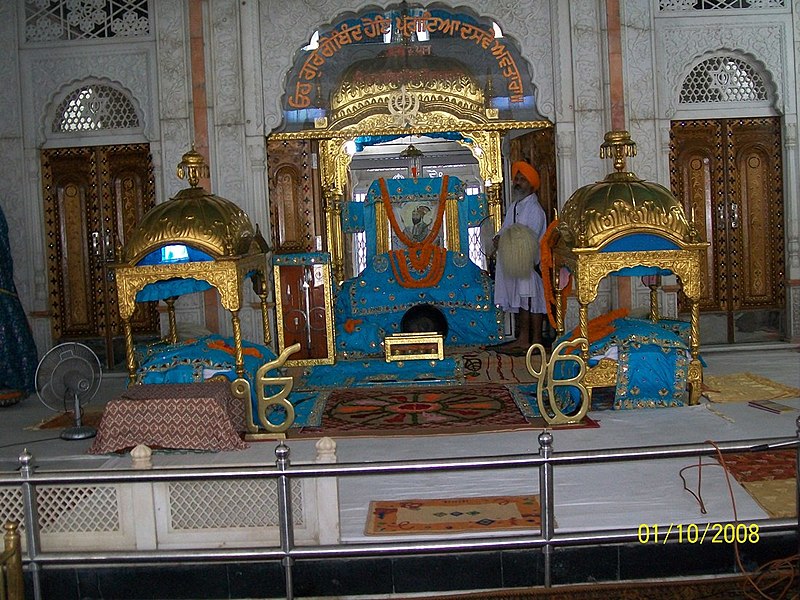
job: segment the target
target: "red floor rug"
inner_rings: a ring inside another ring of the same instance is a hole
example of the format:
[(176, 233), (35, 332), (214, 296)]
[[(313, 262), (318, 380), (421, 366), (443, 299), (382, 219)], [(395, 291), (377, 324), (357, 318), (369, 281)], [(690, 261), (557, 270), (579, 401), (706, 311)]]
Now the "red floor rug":
[[(334, 391), (329, 396), (324, 410), (320, 427), (308, 427), (287, 431), (288, 437), (357, 436), (449, 434), (541, 429), (547, 425), (543, 419), (523, 416), (532, 413), (526, 396), (512, 391), (508, 386), (497, 384), (476, 384), (471, 385), (443, 387), (423, 386), (399, 388), (351, 388)], [(595, 427), (600, 426), (594, 421), (587, 419), (577, 427)]]
[(731, 474), (769, 515), (774, 518), (793, 517), (797, 515), (796, 496), (796, 449), (756, 452), (724, 455), (725, 464)]

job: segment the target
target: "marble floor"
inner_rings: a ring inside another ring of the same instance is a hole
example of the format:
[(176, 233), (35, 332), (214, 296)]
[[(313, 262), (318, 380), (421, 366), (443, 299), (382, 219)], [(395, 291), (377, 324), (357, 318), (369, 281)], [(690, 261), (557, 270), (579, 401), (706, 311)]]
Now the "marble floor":
[[(709, 513), (702, 516), (697, 501), (684, 490), (678, 471), (697, 460), (672, 459), (557, 468), (555, 473), (556, 531), (581, 531), (591, 528), (634, 527), (641, 523), (653, 523), (728, 520), (734, 516), (723, 470), (711, 467), (703, 470), (702, 495)], [(800, 412), (800, 397), (781, 401), (798, 410), (775, 415), (743, 404), (711, 404), (704, 399), (700, 405), (677, 408), (590, 412), (590, 416), (601, 423), (599, 429), (554, 430), (554, 451), (636, 447), (669, 444), (795, 436)], [(364, 528), (369, 500), (440, 498), (538, 492), (538, 476), (534, 470), (500, 469), (496, 471), (437, 473), (433, 482), (430, 475), (350, 476), (339, 482), (341, 538), (345, 542), (365, 541)], [(412, 437), (342, 438), (337, 440), (337, 460), (345, 462), (508, 455), (538, 451), (537, 432), (514, 432), (467, 435), (431, 435)], [(21, 452), (27, 447), (39, 464), (52, 468), (110, 468), (130, 466), (130, 458), (87, 455), (91, 440), (64, 441), (51, 430), (32, 431), (30, 427), (53, 414), (33, 395), (17, 405), (0, 409), (0, 469), (13, 469)], [(800, 349), (788, 344), (706, 348), (703, 354), (709, 376), (745, 371), (800, 389)], [(273, 462), (275, 442), (259, 442), (242, 451), (194, 454), (155, 454), (154, 465), (263, 464)], [(767, 515), (735, 481), (734, 494), (739, 520), (763, 518)], [(107, 373), (93, 405), (99, 406), (121, 393), (127, 382), (123, 374)], [(315, 440), (290, 440), (291, 458), (297, 462), (313, 459)]]

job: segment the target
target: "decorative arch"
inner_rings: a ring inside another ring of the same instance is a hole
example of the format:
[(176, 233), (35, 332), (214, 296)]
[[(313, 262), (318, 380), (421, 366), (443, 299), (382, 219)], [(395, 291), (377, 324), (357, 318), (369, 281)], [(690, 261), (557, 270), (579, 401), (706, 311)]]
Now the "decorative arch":
[(102, 145), (108, 143), (133, 143), (146, 142), (144, 114), (139, 103), (130, 91), (119, 83), (106, 78), (87, 78), (66, 83), (52, 96), (44, 113), (41, 129), (45, 147), (79, 144), (84, 145)]
[(477, 161), (492, 221), (499, 229), (503, 175), (500, 137), (512, 130), (551, 128), (554, 124), (540, 115), (529, 63), (522, 56), (516, 41), (505, 36), (492, 19), (477, 16), (469, 7), (452, 9), (439, 4), (426, 5), (401, 3), (382, 9), (370, 5), (357, 12), (340, 13), (339, 21), (322, 29), (297, 55), (283, 83), (282, 123), (268, 135), (269, 141), (312, 140), (319, 144), (319, 174), (325, 214), (325, 236), (335, 278), (342, 281), (344, 241), (341, 223), (341, 205), (347, 193), (352, 155), (346, 149), (359, 137), (427, 136), (433, 134), (460, 134)]
[[(283, 121), (273, 132), (286, 132), (329, 127), (332, 106), (350, 91), (338, 86), (353, 74), (346, 72), (357, 63), (366, 64), (372, 61), (386, 63), (390, 41), (408, 40), (408, 48), (402, 59), (414, 61), (413, 69), (425, 63), (463, 62), (471, 71), (469, 81), (464, 81), (466, 97), (464, 103), (469, 105), (469, 97), (477, 95), (467, 89), (474, 84), (484, 106), (497, 111), (499, 118), (520, 121), (537, 121), (542, 119), (536, 106), (538, 92), (533, 80), (533, 67), (522, 57), (517, 41), (503, 33), (491, 18), (479, 16), (469, 7), (449, 8), (441, 6), (407, 5), (403, 3), (380, 9), (370, 6), (357, 13), (351, 12), (343, 13), (329, 25), (321, 27), (312, 38), (312, 42), (297, 51), (291, 67), (285, 76), (281, 104)], [(388, 61), (397, 64), (401, 59), (389, 54)], [(425, 82), (419, 81), (420, 88), (424, 90)], [(459, 117), (470, 113), (468, 107)], [(388, 77), (384, 68), (381, 77)]]
[(687, 64), (676, 82), (673, 99), (677, 114), (685, 111), (709, 113), (734, 110), (757, 114), (761, 116), (773, 116), (778, 114), (780, 104), (778, 87), (766, 65), (751, 54), (727, 48), (723, 48), (697, 56)]

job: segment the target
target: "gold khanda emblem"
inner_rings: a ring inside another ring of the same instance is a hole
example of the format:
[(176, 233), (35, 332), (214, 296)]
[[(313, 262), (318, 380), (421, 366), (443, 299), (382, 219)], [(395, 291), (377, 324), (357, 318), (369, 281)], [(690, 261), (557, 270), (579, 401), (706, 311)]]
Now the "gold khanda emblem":
[(413, 126), (418, 116), (420, 103), (418, 95), (409, 93), (405, 85), (402, 85), (399, 90), (389, 94), (387, 104), (388, 110), (393, 120), (393, 124), (398, 127), (409, 126)]

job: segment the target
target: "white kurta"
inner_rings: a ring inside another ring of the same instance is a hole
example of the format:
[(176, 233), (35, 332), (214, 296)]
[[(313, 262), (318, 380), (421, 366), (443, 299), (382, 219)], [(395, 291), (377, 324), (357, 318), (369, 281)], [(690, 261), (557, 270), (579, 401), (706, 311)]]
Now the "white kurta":
[[(514, 278), (505, 274), (501, 263), (499, 259), (496, 266), (495, 283), (495, 304), (506, 312), (518, 313), (521, 308), (533, 313), (546, 313), (542, 277), (534, 271), (528, 277)], [(546, 230), (546, 215), (539, 202), (537, 194), (533, 193), (520, 200), (515, 201), (509, 208), (505, 216), (499, 235), (513, 224), (518, 223), (528, 226), (536, 233), (537, 239), (540, 241)]]

